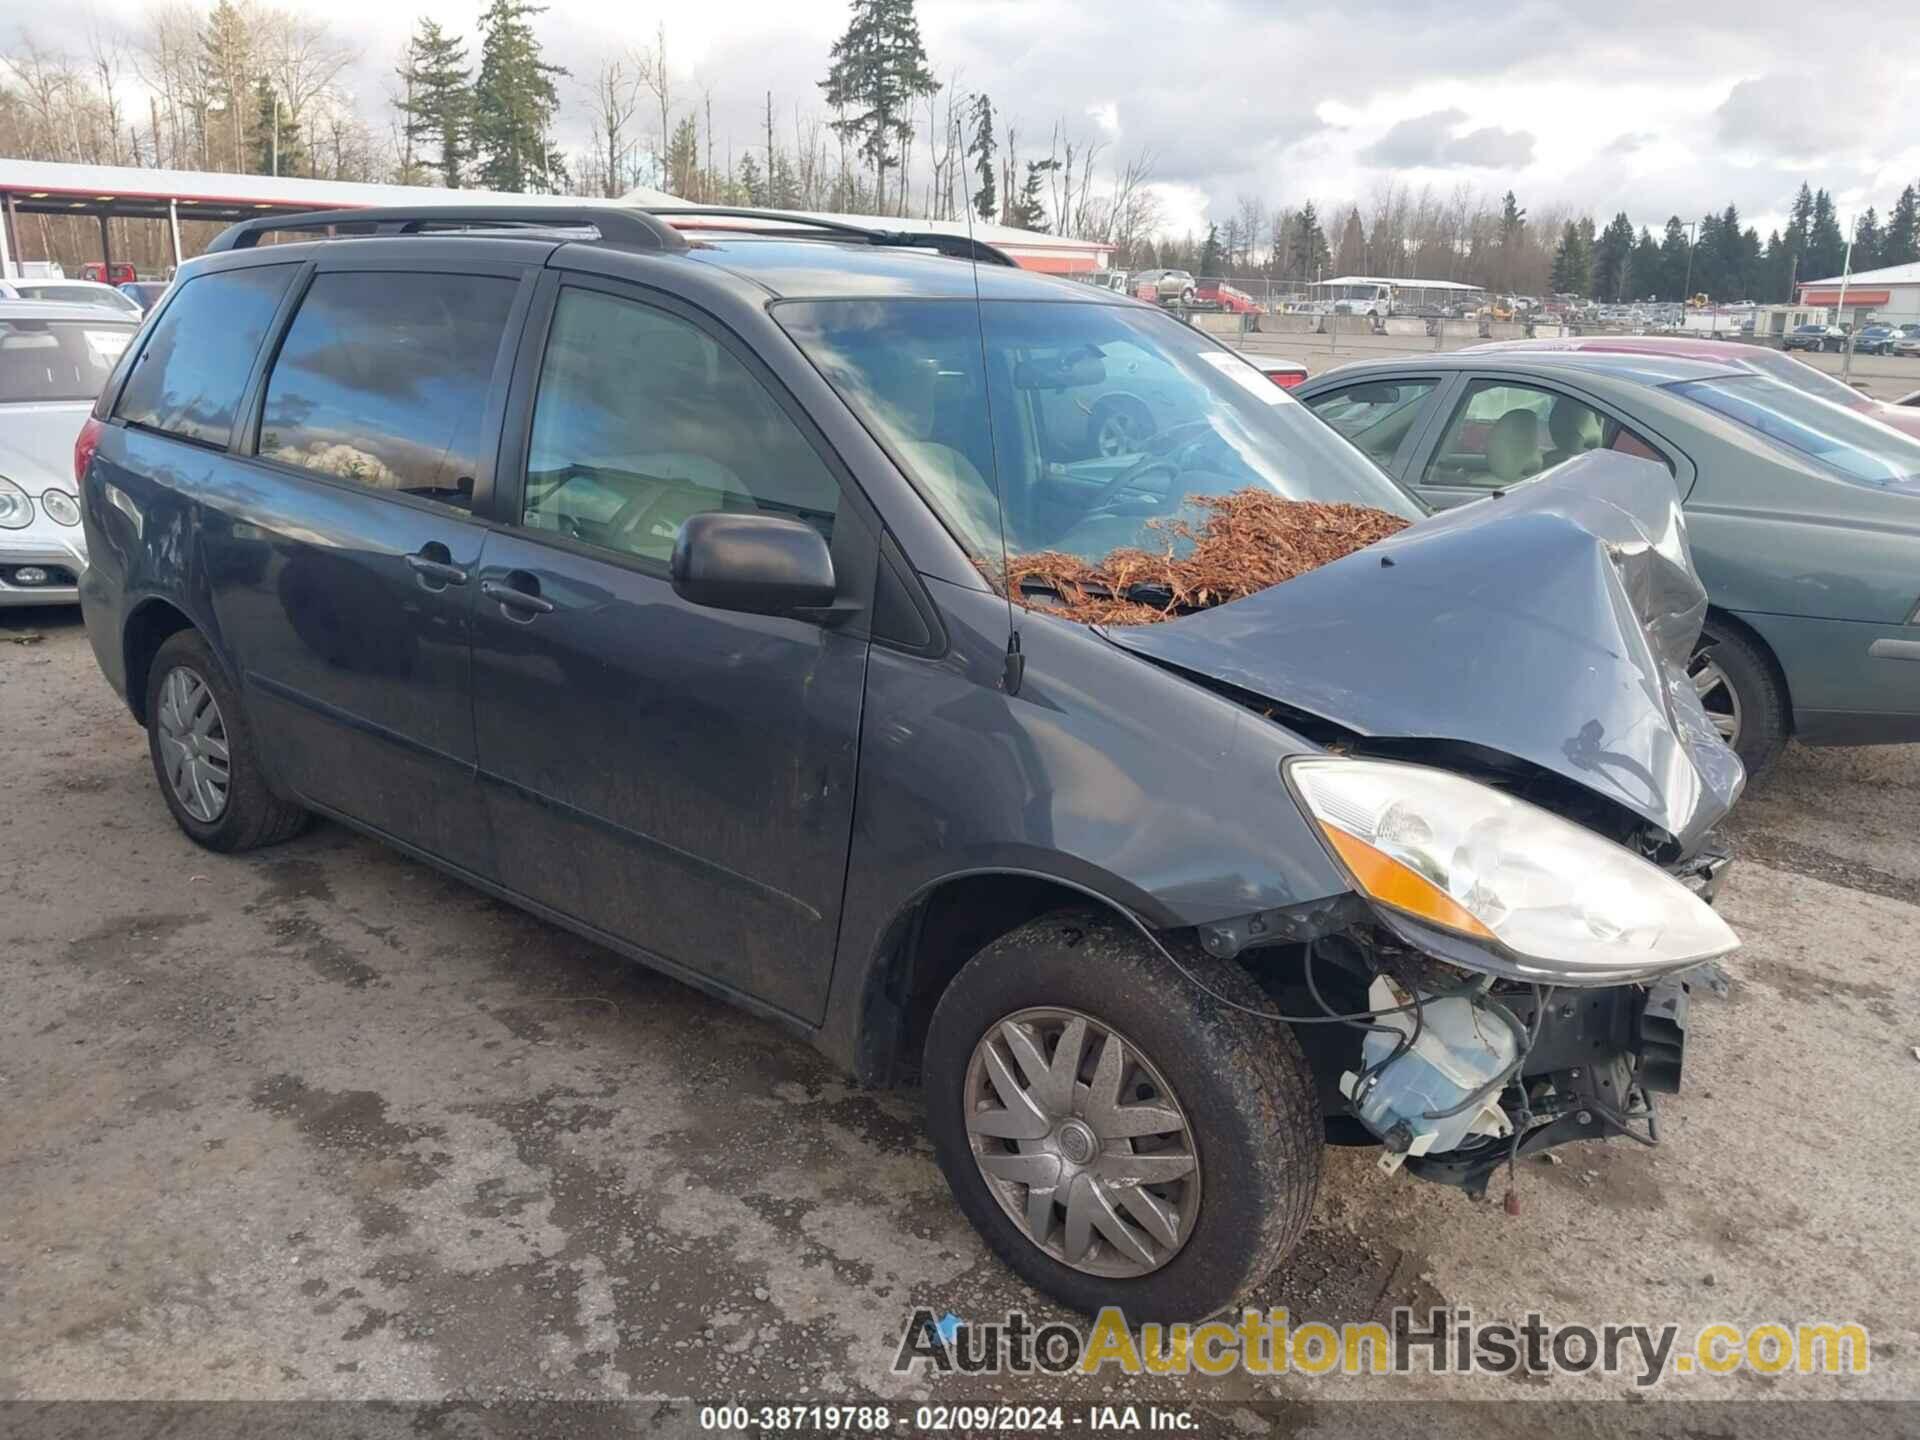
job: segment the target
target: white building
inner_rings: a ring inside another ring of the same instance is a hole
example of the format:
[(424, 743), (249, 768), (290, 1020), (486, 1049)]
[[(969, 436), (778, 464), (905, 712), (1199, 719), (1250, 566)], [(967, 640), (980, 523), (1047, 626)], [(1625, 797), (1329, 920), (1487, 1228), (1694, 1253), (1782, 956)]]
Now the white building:
[(1842, 310), (1850, 320), (1856, 312), (1867, 311), (1872, 318), (1889, 323), (1920, 322), (1920, 261), (1802, 283), (1798, 288), (1801, 306)]

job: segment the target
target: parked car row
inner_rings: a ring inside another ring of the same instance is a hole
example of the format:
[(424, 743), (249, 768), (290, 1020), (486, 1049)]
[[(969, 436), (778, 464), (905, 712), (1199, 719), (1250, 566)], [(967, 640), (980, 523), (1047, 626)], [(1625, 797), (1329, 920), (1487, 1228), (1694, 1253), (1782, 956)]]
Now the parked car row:
[(1350, 364), (1301, 386), (1299, 396), (1379, 464), (1438, 509), (1497, 497), (1589, 450), (1606, 449), (1655, 461), (1671, 474), (1684, 507), (1693, 555), (1711, 604), (1688, 671), (1703, 708), (1752, 773), (1765, 769), (1790, 735), (1815, 745), (1920, 741), (1920, 419), (1920, 412), (1874, 402), (1796, 360), (1729, 342), (1591, 337), (1583, 340), (1497, 343), (1446, 355)]

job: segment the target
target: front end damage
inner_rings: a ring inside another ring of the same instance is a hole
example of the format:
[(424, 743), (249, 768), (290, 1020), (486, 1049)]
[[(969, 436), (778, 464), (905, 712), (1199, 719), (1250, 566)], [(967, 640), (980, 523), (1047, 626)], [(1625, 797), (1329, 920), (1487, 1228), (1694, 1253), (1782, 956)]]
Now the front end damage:
[[(1293, 1026), (1315, 1069), (1330, 1140), (1381, 1145), (1382, 1167), (1481, 1192), (1499, 1168), (1569, 1141), (1618, 1137), (1657, 1144), (1656, 1096), (1679, 1091), (1691, 976), (1737, 943), (1709, 908), (1727, 860), (1712, 832), (1745, 783), (1739, 763), (1704, 715), (1685, 672), (1706, 608), (1670, 477), (1646, 463), (1596, 451), (1505, 495), (1436, 516), (1341, 560), (1240, 601), (1159, 625), (1107, 632), (1112, 642), (1233, 698), (1324, 748), (1289, 772), (1293, 792), (1354, 884), (1350, 894), (1198, 927), (1203, 949), (1246, 966)], [(1309, 771), (1341, 780), (1318, 798), (1299, 782)]]
[[(1200, 929), (1198, 938), (1208, 954), (1239, 960), (1264, 987), (1277, 1013), (1306, 1020), (1294, 1029), (1315, 1073), (1329, 1143), (1381, 1146), (1380, 1167), (1482, 1194), (1497, 1170), (1565, 1143), (1623, 1137), (1651, 1147), (1660, 1140), (1655, 1097), (1680, 1092), (1690, 996), (1705, 966), (1641, 982), (1595, 987), (1560, 986), (1498, 977), (1465, 965), (1460, 944), (1399, 919), (1389, 924), (1362, 899), (1351, 895), (1313, 906), (1270, 912)], [(1718, 850), (1688, 863), (1689, 877), (1708, 899), (1727, 861)]]

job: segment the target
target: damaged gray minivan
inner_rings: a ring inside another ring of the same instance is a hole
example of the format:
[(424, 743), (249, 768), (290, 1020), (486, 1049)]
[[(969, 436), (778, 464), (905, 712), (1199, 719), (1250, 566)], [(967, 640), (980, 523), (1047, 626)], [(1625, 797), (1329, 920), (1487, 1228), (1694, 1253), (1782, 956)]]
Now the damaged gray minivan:
[[(316, 813), (354, 826), (525, 908), (798, 1030), (867, 1083), (919, 1078), (938, 1158), (966, 1215), (1010, 1267), (1068, 1305), (1192, 1319), (1230, 1305), (1283, 1259), (1307, 1225), (1326, 1141), (1377, 1144), (1384, 1169), (1477, 1191), (1518, 1157), (1573, 1140), (1656, 1139), (1655, 1097), (1678, 1089), (1689, 970), (1737, 945), (1709, 903), (1726, 859), (1711, 833), (1743, 784), (1684, 673), (1705, 606), (1669, 478), (1651, 463), (1596, 451), (1498, 497), (1434, 517), (1245, 361), (1145, 304), (1020, 272), (971, 242), (776, 216), (549, 207), (385, 211), (248, 222), (184, 269), (112, 378), (76, 448), (90, 557), (81, 596), (98, 663), (147, 732), (160, 793), (189, 838), (218, 851), (284, 840)], [(1179, 569), (1202, 554), (1238, 556), (1209, 579)]]

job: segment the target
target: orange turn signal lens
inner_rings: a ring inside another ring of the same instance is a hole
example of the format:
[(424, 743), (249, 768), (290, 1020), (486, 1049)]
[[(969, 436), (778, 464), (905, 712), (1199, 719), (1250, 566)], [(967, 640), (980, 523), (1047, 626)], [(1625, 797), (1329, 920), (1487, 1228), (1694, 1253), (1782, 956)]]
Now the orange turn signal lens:
[(1497, 941), (1492, 931), (1465, 908), (1422, 875), (1373, 846), (1332, 825), (1321, 822), (1323, 833), (1365, 894), (1371, 898), (1439, 926), (1491, 942)]

